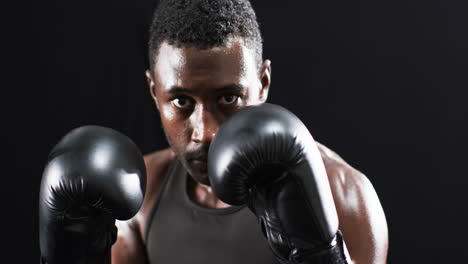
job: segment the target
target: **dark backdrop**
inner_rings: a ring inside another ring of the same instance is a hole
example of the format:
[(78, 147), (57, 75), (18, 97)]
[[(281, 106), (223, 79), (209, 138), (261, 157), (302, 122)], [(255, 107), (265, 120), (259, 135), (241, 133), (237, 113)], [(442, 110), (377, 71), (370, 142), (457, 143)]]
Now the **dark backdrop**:
[[(456, 263), (467, 258), (467, 210), (465, 194), (468, 185), (465, 160), (468, 156), (466, 143), (468, 48), (466, 6), (450, 1), (340, 1), (253, 1), (263, 33), (265, 58), (271, 58), (273, 71), (270, 102), (280, 104), (295, 112), (307, 125), (316, 139), (329, 146), (369, 177), (378, 193), (387, 217), (390, 235), (389, 263)], [(5, 55), (6, 68), (2, 92), (4, 110), (3, 129), (7, 145), (3, 191), (2, 234), (7, 245), (6, 253), (17, 259), (14, 263), (36, 263), (39, 255), (38, 244), (37, 211), (39, 183), (47, 154), (54, 144), (70, 129), (87, 124), (97, 124), (114, 128), (130, 136), (145, 153), (167, 146), (161, 131), (157, 113), (151, 101), (145, 79), (147, 30), (154, 2), (149, 0), (51, 1), (26, 1), (7, 2), (7, 27)]]

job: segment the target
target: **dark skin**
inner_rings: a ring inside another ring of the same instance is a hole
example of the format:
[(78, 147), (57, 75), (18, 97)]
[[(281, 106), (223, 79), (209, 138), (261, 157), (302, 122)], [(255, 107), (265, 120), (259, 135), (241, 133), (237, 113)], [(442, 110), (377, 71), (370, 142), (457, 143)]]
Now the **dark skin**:
[[(259, 68), (253, 52), (241, 37), (231, 37), (225, 46), (202, 50), (191, 48), (178, 48), (162, 42), (153, 72), (146, 72), (151, 95), (159, 112), (165, 133), (171, 148), (146, 155), (145, 160), (147, 168), (147, 188), (144, 202), (138, 214), (130, 220), (117, 222), (119, 232), (118, 239), (112, 250), (112, 264), (133, 263), (148, 263), (145, 257), (144, 237), (148, 216), (156, 198), (170, 162), (176, 158), (180, 159), (192, 177), (187, 186), (188, 195), (194, 202), (209, 208), (221, 208), (229, 206), (217, 198), (207, 184), (206, 163), (207, 150), (220, 125), (233, 114), (245, 106), (259, 104), (266, 101), (271, 81), (271, 62), (265, 59)], [(386, 263), (388, 244), (388, 233), (386, 219), (377, 194), (367, 177), (346, 163), (340, 156), (321, 144), (317, 143), (326, 168), (339, 219), (339, 228), (344, 234), (346, 250), (353, 263)]]

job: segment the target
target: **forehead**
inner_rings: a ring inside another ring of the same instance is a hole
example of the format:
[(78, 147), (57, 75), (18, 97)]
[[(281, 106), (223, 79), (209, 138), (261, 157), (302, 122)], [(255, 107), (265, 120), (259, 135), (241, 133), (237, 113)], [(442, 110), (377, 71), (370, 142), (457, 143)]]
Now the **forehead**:
[(221, 85), (228, 82), (243, 82), (257, 75), (257, 69), (253, 49), (249, 48), (244, 42), (242, 38), (230, 38), (224, 46), (214, 47), (207, 49), (198, 49), (193, 47), (183, 48), (176, 47), (165, 42), (161, 44), (154, 69), (155, 77), (160, 84), (167, 87), (168, 86), (193, 87), (199, 85)]

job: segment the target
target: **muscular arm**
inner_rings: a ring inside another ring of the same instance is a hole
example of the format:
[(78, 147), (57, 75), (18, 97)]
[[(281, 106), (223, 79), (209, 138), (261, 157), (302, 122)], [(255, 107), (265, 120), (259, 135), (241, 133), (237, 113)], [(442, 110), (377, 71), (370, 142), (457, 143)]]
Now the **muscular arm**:
[(339, 221), (339, 227), (343, 234), (345, 242), (353, 263), (358, 264), (375, 264), (386, 263), (388, 247), (388, 232), (386, 218), (378, 197), (374, 188), (368, 178), (360, 172), (353, 168), (334, 152), (319, 143), (318, 146), (325, 164), (337, 210)]
[(118, 231), (118, 235), (116, 243), (112, 246), (112, 264), (148, 264), (147, 255), (144, 243), (146, 230), (147, 220), (153, 206), (156, 200), (165, 175), (170, 162), (174, 157), (173, 152), (168, 149), (147, 155), (144, 157), (147, 170), (147, 187), (144, 201), (138, 213), (131, 219), (127, 221), (117, 221), (116, 224)]

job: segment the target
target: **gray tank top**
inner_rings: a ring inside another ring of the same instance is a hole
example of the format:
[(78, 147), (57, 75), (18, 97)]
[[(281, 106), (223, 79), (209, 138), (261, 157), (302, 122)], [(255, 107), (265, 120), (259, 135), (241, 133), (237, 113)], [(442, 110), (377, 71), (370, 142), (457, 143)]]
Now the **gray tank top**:
[(159, 195), (148, 220), (145, 243), (150, 264), (207, 264), (212, 263), (235, 264), (274, 264), (278, 263), (270, 250), (266, 240), (262, 235), (260, 226), (257, 221), (255, 215), (245, 206), (216, 209), (205, 208), (193, 202), (188, 196), (186, 188), (188, 174), (181, 163), (176, 158), (170, 166)]

